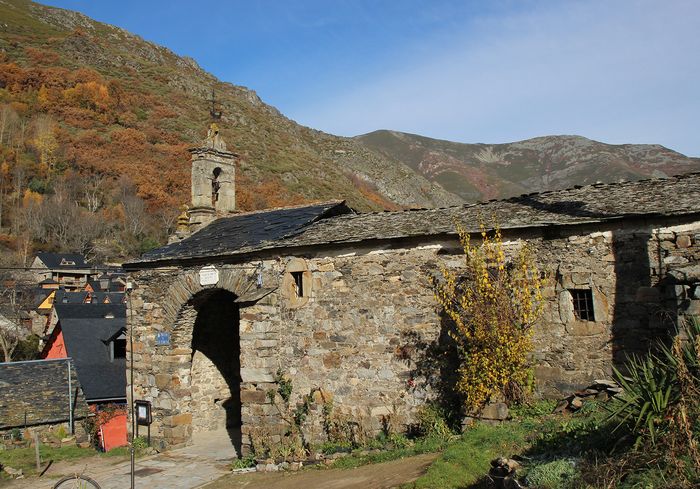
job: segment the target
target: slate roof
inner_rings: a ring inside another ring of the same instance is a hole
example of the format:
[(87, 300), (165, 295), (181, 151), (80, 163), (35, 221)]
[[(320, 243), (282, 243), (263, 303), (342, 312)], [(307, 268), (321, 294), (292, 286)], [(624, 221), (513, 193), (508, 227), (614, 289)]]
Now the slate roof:
[(61, 289), (56, 291), (54, 298), (54, 305), (63, 304), (83, 304), (89, 292), (71, 292)]
[[(83, 255), (75, 253), (55, 253), (41, 252), (36, 255), (49, 269), (64, 270), (82, 269), (91, 268)], [(73, 262), (72, 265), (64, 264), (67, 262)]]
[(87, 282), (92, 288), (96, 292), (118, 292), (122, 286), (117, 281), (117, 277), (112, 278), (107, 278), (108, 282), (106, 288), (102, 287), (101, 281), (106, 279), (88, 280)]
[(353, 212), (342, 200), (317, 204), (245, 213), (218, 219), (184, 240), (145, 253), (139, 261), (154, 261), (171, 258), (221, 254), (238, 249), (255, 249), (268, 247), (277, 241), (297, 234), (312, 223), (322, 219)]
[(38, 308), (38, 307), (50, 294), (57, 289), (50, 289), (36, 288), (31, 291), (32, 297), (32, 303), (34, 308)]
[(108, 315), (114, 315), (115, 318), (126, 319), (126, 305), (121, 303), (117, 304), (71, 304), (55, 303), (55, 310), (58, 316), (59, 320), (68, 319), (100, 319), (104, 318)]
[[(111, 399), (124, 399), (126, 395), (126, 362), (124, 358), (110, 359), (109, 340), (126, 327), (125, 318), (104, 319), (100, 318), (63, 318), (59, 315), (59, 326), (62, 333), (68, 356), (72, 358), (75, 363), (77, 374), (88, 402)], [(85, 305), (86, 309), (91, 305)]]
[[(568, 189), (529, 194), (511, 198), (445, 208), (357, 214), (349, 212), (322, 215), (305, 225), (289, 225), (284, 233), (271, 233), (258, 240), (240, 239), (236, 234), (243, 227), (237, 221), (245, 216), (245, 229), (255, 230), (259, 227), (265, 230), (266, 222), (258, 220), (264, 213), (219, 219), (194, 235), (176, 244), (154, 250), (142, 256), (139, 261), (123, 265), (129, 268), (138, 268), (139, 264), (155, 263), (209, 257), (238, 255), (278, 248), (339, 244), (412, 237), (448, 235), (455, 235), (455, 220), (461, 222), (468, 231), (478, 232), (480, 220), (492, 221), (494, 217), (503, 229), (559, 226), (610, 221), (643, 216), (669, 216), (700, 213), (700, 172), (665, 179), (654, 179), (632, 182), (579, 186)], [(290, 218), (285, 212), (271, 211), (278, 220)], [(294, 213), (304, 213), (306, 208), (295, 208)]]
[[(0, 429), (4, 429), (25, 426), (25, 412), (27, 426), (69, 421), (67, 360), (46, 360), (22, 362), (0, 363)], [(88, 411), (86, 402), (81, 390), (74, 364), (71, 364), (72, 375), (71, 384), (75, 402), (74, 417), (78, 419), (85, 417)]]

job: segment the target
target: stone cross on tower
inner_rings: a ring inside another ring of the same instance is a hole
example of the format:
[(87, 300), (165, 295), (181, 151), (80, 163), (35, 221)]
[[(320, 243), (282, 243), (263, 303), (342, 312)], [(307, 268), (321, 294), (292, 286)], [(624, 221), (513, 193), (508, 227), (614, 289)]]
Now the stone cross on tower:
[(236, 212), (235, 191), (235, 165), (238, 155), (227, 150), (226, 145), (221, 136), (217, 125), (212, 123), (202, 144), (189, 150), (192, 156), (191, 187), (191, 207), (189, 211), (191, 231), (196, 231), (214, 219), (232, 213)]

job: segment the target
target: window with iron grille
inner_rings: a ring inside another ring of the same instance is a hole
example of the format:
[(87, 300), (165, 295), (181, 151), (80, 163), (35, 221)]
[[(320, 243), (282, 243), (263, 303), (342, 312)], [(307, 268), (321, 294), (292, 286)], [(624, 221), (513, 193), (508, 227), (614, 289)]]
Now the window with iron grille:
[(569, 289), (573, 300), (574, 312), (576, 319), (587, 321), (595, 321), (593, 301), (592, 290), (588, 289)]

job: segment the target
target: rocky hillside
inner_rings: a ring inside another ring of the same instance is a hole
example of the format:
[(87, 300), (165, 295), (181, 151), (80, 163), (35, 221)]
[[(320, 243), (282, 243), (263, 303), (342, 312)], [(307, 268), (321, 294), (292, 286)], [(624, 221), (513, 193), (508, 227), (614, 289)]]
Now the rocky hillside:
[(97, 22), (78, 13), (45, 6), (23, 0), (0, 0), (0, 104), (8, 104), (30, 127), (39, 115), (51, 116), (58, 145), (54, 155), (58, 167), (116, 177), (127, 173), (135, 182), (141, 195), (152, 206), (175, 206), (188, 200), (189, 156), (186, 149), (204, 136), (208, 124), (212, 89), (216, 89), (217, 109), (223, 113), (219, 124), (229, 147), (243, 155), (239, 189), (241, 208), (250, 209), (316, 200), (344, 198), (361, 210), (459, 203), (459, 199), (416, 173), (413, 169), (387, 158), (355, 140), (333, 136), (301, 126), (283, 116), (276, 109), (263, 103), (251, 89), (221, 82), (200, 68), (194, 60), (177, 56), (169, 50), (146, 41), (119, 28)]
[[(189, 166), (188, 148), (204, 136), (210, 117), (210, 99), (214, 88), (221, 117), (219, 124), (229, 147), (243, 156), (238, 178), (238, 196), (241, 209), (253, 209), (319, 200), (345, 198), (359, 210), (388, 208), (441, 206), (591, 182), (668, 175), (700, 168), (698, 161), (658, 146), (606, 145), (579, 137), (551, 136), (516, 143), (492, 145), (451, 143), (397, 132), (379, 131), (355, 138), (342, 138), (298, 125), (264, 102), (250, 89), (221, 82), (200, 68), (194, 60), (182, 57), (118, 28), (92, 20), (81, 14), (21, 0), (0, 0), (0, 110), (0, 159), (7, 163), (8, 184), (18, 193), (28, 187), (11, 176), (20, 173), (34, 193), (49, 193), (62, 173), (73, 171), (82, 176), (103, 175), (110, 183), (127, 174), (152, 210), (174, 209), (188, 200)], [(17, 206), (23, 195), (3, 194)], [(9, 217), (0, 215), (0, 227)]]
[(358, 141), (390, 158), (404, 163), (426, 178), (467, 201), (505, 197), (542, 190), (564, 188), (603, 181), (636, 180), (653, 177), (661, 177), (700, 170), (700, 159), (688, 157), (659, 145), (609, 145), (577, 136), (548, 136), (504, 144), (466, 144), (440, 140), (395, 131), (382, 130), (356, 137)]

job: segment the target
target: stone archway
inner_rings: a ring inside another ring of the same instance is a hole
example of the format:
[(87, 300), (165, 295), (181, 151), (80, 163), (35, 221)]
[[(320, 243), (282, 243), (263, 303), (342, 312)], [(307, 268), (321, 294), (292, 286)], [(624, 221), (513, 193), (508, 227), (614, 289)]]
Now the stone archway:
[(241, 270), (222, 269), (217, 272), (220, 279), (213, 285), (202, 285), (198, 272), (192, 271), (179, 275), (164, 294), (161, 304), (164, 321), (163, 332), (170, 332), (170, 344), (160, 350), (151, 368), (156, 378), (157, 393), (154, 399), (154, 418), (162, 422), (162, 435), (166, 447), (185, 443), (206, 444), (226, 458), (232, 458), (241, 454), (241, 429), (239, 307), (235, 300), (255, 285), (253, 279)]

